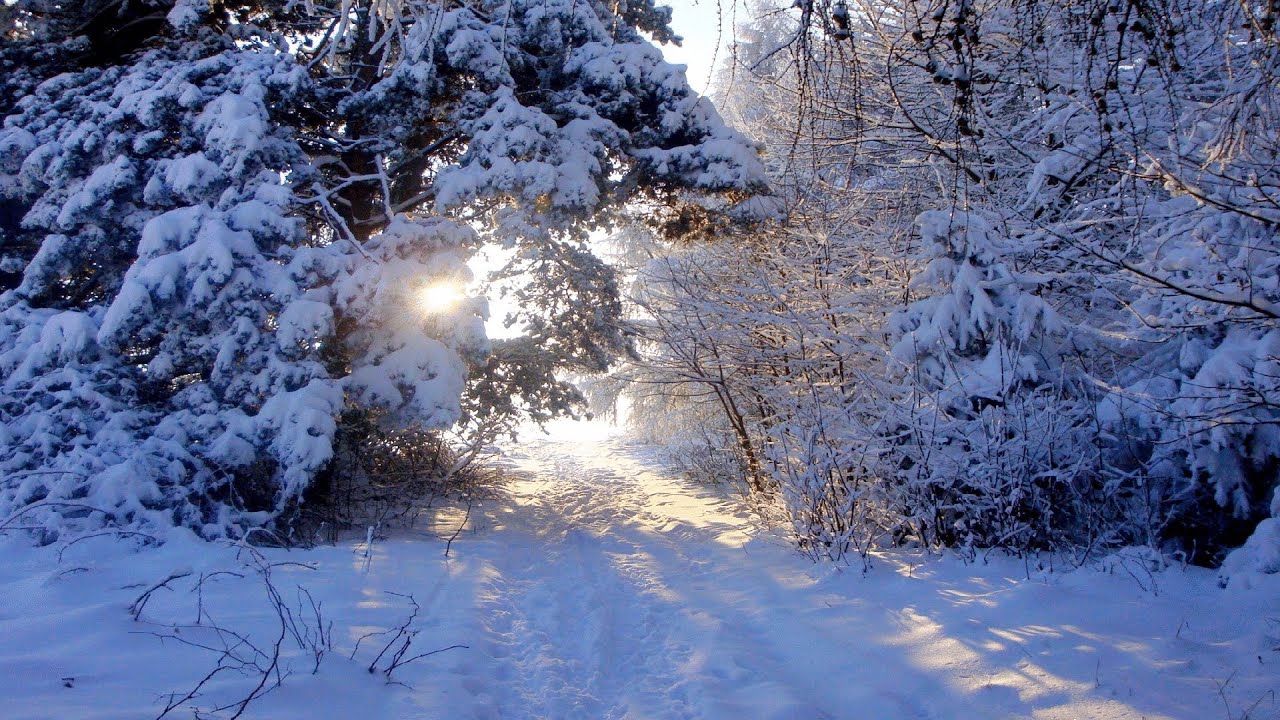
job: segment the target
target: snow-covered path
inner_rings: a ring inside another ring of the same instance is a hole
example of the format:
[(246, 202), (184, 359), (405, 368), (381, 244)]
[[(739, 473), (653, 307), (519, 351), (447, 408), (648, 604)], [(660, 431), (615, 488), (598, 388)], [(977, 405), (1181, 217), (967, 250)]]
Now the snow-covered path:
[[(431, 708), (459, 718), (1105, 718), (1206, 717), (1224, 710), (1216, 682), (1230, 681), (1242, 705), (1273, 687), (1264, 676), (1251, 683), (1239, 671), (1251, 657), (1246, 630), (1212, 612), (1223, 597), (1206, 572), (1161, 577), (1161, 585), (1188, 584), (1164, 599), (1142, 590), (1132, 578), (1088, 573), (1028, 582), (1022, 564), (1006, 560), (982, 568), (937, 560), (921, 571), (886, 558), (872, 575), (805, 562), (773, 535), (750, 536), (749, 515), (734, 502), (672, 477), (640, 450), (612, 437), (590, 442), (539, 442), (514, 457), (518, 476), (509, 503), (499, 503), (458, 551), (483, 558), (474, 605), (464, 611), (478, 625), (472, 654), (450, 668), (456, 683), (436, 683)], [(1192, 618), (1218, 642), (1193, 640), (1186, 625)], [(1280, 664), (1274, 651), (1262, 660)]]
[[(505, 495), (476, 506), (446, 560), (440, 539), (427, 533), (376, 543), (367, 559), (363, 543), (273, 555), (272, 559), (309, 563), (312, 569), (284, 565), (274, 577), (292, 600), (294, 584), (313, 593), (334, 625), (334, 650), (315, 676), (304, 653), (288, 658), (295, 669), (279, 689), (252, 704), (244, 718), (475, 718), (790, 719), (1177, 718), (1280, 717), (1277, 629), (1267, 620), (1280, 614), (1275, 589), (1219, 591), (1210, 572), (1192, 568), (1149, 575), (1137, 565), (1112, 565), (1112, 572), (1036, 573), (1009, 558), (976, 565), (900, 553), (881, 556), (872, 572), (808, 563), (771, 532), (754, 532), (750, 517), (734, 500), (671, 476), (643, 450), (612, 436), (530, 442), (512, 456), (513, 480)], [(157, 595), (138, 624), (125, 611), (141, 587), (179, 568), (198, 575), (228, 568), (229, 552), (178, 542), (137, 555), (90, 541), (69, 548), (63, 557), (4, 548), (17, 561), (0, 567), (0, 714), (16, 718), (154, 718), (168, 692), (188, 690), (212, 665), (210, 654), (140, 633), (161, 623), (190, 622), (195, 596), (179, 587)], [(278, 633), (254, 577), (223, 576), (199, 598), (212, 620), (257, 639)], [(366, 641), (353, 660), (347, 657), (362, 634), (397, 626), (409, 613), (408, 593), (421, 605), (414, 653), (459, 644), (468, 646), (424, 658), (397, 671), (394, 686), (365, 671), (378, 642)], [(216, 698), (236, 697), (252, 679), (228, 674), (206, 688), (195, 705), (213, 708)], [(1157, 583), (1159, 595), (1138, 586)]]
[[(519, 464), (526, 475), (514, 485), (516, 506), (501, 509), (507, 524), (495, 529), (494, 541), (508, 549), (492, 554), (476, 609), (483, 630), (482, 657), (476, 666), (466, 665), (464, 686), (475, 692), (474, 716), (502, 718), (570, 718), (835, 717), (814, 702), (818, 687), (805, 658), (795, 658), (772, 641), (773, 628), (757, 627), (776, 579), (761, 573), (751, 588), (728, 588), (725, 569), (751, 564), (743, 545), (746, 514), (726, 514), (730, 504), (670, 483), (616, 442), (592, 447), (552, 444), (534, 446)], [(785, 632), (799, 641), (802, 628), (793, 627)]]

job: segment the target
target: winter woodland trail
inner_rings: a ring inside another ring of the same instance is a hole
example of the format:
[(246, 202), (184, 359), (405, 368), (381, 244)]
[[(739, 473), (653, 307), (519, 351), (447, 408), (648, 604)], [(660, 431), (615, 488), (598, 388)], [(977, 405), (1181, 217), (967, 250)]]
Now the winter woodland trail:
[[(778, 627), (779, 602), (789, 581), (756, 569), (744, 547), (748, 515), (705, 491), (682, 486), (657, 472), (618, 440), (598, 444), (542, 443), (517, 456), (513, 506), (500, 508), (492, 540), (507, 549), (493, 555), (475, 605), (484, 638), (478, 663), (461, 665), (462, 687), (473, 696), (472, 716), (499, 718), (698, 718), (708, 717), (821, 718), (844, 716), (849, 697), (829, 708), (823, 672), (813, 672), (821, 635), (801, 622)], [(878, 704), (893, 717), (928, 717), (927, 712), (904, 699), (885, 695)], [(872, 698), (861, 698), (857, 706), (873, 712)]]
[[(971, 564), (897, 550), (879, 557), (872, 572), (805, 561), (775, 532), (759, 530), (734, 499), (674, 477), (643, 448), (582, 432), (528, 443), (511, 455), (512, 481), (502, 495), (475, 505), (446, 559), (443, 542), (462, 516), (442, 513), (436, 526), (388, 540), (263, 553), (279, 565), (272, 577), (284, 599), (309, 614), (304, 598), (315, 598), (333, 634), (332, 650), (315, 673), (309, 654), (289, 645), (282, 684), (250, 706), (244, 718), (327, 720), (597, 720), (903, 720), (1239, 718), (1280, 718), (1280, 641), (1275, 636), (1275, 593), (1265, 589), (1220, 591), (1210, 571), (1191, 568), (1152, 575), (1135, 562), (1073, 572), (1040, 572), (1008, 557)], [(258, 577), (237, 562), (243, 551), (179, 539), (142, 552), (106, 537), (39, 552), (14, 544), (0, 568), (0, 717), (48, 720), (150, 718), (209, 673), (217, 653), (157, 637), (156, 631), (181, 625), (185, 638), (223, 626), (265, 647), (283, 632)], [(386, 682), (382, 632), (405, 624), (417, 602), (413, 654), (463, 645), (407, 664)], [(260, 676), (230, 672), (219, 675), (189, 703), (206, 710), (243, 696)], [(142, 590), (167, 577), (183, 577), (153, 597), (136, 619), (130, 608)], [(213, 577), (197, 595), (193, 582)]]
[[(749, 515), (733, 501), (671, 476), (639, 450), (614, 437), (591, 442), (537, 441), (512, 458), (517, 477), (508, 500), (490, 508), (454, 550), (468, 568), (472, 604), (459, 609), (471, 624), (471, 652), (454, 655), (447, 680), (433, 679), (431, 691), (406, 698), (428, 717), (513, 718), (789, 718), (1088, 718), (1191, 717), (1180, 692), (1212, 699), (1213, 688), (1179, 661), (1164, 655), (1133, 622), (1153, 597), (1134, 588), (1103, 612), (1086, 599), (1072, 608), (1074, 591), (993, 572), (973, 573), (958, 565), (960, 579), (883, 566), (865, 580), (858, 571), (810, 564), (773, 536), (751, 537)], [(1161, 676), (1158, 691), (1144, 676)]]

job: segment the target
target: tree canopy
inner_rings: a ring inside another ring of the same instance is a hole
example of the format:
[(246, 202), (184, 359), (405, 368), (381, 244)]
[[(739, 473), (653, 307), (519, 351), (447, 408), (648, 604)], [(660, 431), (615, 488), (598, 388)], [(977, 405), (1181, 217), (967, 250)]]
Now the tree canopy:
[[(765, 185), (756, 145), (726, 126), (647, 39), (672, 42), (668, 10), (649, 1), (515, 0), (93, 1), (21, 0), (0, 10), (0, 114), (0, 488), (0, 516), (38, 505), (26, 520), (35, 526), (182, 525), (208, 536), (234, 535), (282, 517), (333, 457), (335, 438), (353, 412), (383, 423), (432, 429), (525, 413), (543, 419), (571, 411), (578, 394), (554, 375), (561, 368), (600, 370), (626, 348), (614, 275), (584, 242), (630, 202), (646, 202), (655, 224), (676, 232), (731, 210)], [(524, 337), (492, 342), (485, 336), (486, 301), (474, 296), (427, 314), (415, 310), (415, 294), (434, 284), (467, 282), (470, 258), (487, 246), (511, 250), (506, 276), (519, 278)]]

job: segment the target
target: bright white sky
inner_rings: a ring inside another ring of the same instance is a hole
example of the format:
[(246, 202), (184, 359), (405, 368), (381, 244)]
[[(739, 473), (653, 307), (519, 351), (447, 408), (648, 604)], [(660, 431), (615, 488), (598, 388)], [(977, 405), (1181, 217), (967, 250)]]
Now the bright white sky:
[[(722, 66), (727, 58), (727, 47), (732, 36), (735, 22), (745, 19), (745, 8), (736, 0), (665, 0), (673, 9), (672, 25), (677, 35), (683, 38), (683, 47), (660, 46), (669, 62), (688, 65), (687, 75), (690, 85), (696, 90), (705, 94), (712, 69), (712, 59), (716, 57), (716, 67)], [(716, 53), (718, 37), (720, 41), (720, 53)]]

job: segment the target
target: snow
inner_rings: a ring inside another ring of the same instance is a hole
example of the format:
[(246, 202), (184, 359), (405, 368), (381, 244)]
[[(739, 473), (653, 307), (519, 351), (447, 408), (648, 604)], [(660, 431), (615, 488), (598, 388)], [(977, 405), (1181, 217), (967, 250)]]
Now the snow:
[(221, 169), (231, 176), (244, 174), (251, 153), (261, 148), (270, 132), (267, 122), (260, 110), (263, 92), (260, 87), (249, 85), (245, 94), (226, 93), (208, 104), (195, 123), (196, 131), (205, 133), (205, 140), (209, 147), (219, 150), (223, 153)]
[(284, 467), (284, 483), (276, 505), (281, 508), (300, 496), (312, 476), (322, 468), (333, 457), (332, 438), (337, 428), (336, 417), (343, 407), (343, 394), (337, 382), (317, 379), (300, 389), (275, 395), (266, 402), (259, 413), (249, 422), (257, 436), (269, 438), (274, 455), (282, 459)]
[(286, 350), (300, 346), (308, 346), (312, 343), (316, 343), (333, 332), (334, 317), (332, 308), (329, 304), (308, 300), (295, 300), (286, 307), (277, 320), (276, 340), (282, 350)]
[[(176, 0), (128, 32), (130, 47), (111, 53), (90, 25), (56, 20), (48, 8), (20, 13), (21, 50), (5, 51), (3, 85), (13, 97), (0, 120), (0, 265), (22, 280), (0, 277), (0, 446), (2, 469), (43, 479), (0, 486), (0, 517), (31, 502), (104, 496), (120, 507), (67, 518), (69, 525), (156, 531), (175, 523), (211, 536), (235, 537), (276, 515), (239, 510), (298, 498), (331, 455), (340, 428), (366, 410), (384, 426), (422, 424), (438, 430), (511, 404), (506, 396), (474, 403), (467, 384), (496, 368), (485, 332), (486, 300), (468, 296), (446, 311), (420, 312), (413, 300), (424, 285), (469, 282), (468, 260), (486, 244), (557, 252), (622, 219), (627, 202), (660, 181), (665, 205), (713, 201), (701, 189), (734, 196), (765, 187), (757, 146), (728, 127), (644, 38), (668, 39), (665, 9), (570, 0), (523, 0), (489, 8), (391, 0), (360, 13), (346, 0), (331, 18), (309, 2), (272, 5), (227, 22), (207, 0)], [(564, 269), (563, 287), (531, 279), (525, 302), (543, 373), (529, 376), (520, 405), (549, 385), (568, 410), (550, 370), (583, 364), (569, 354), (585, 347), (600, 370), (624, 350), (614, 276), (588, 251)], [(559, 311), (561, 293), (577, 294), (588, 284), (603, 302)], [(541, 320), (568, 328), (572, 343), (548, 342)], [(354, 197), (379, 197), (373, 213)], [(53, 321), (46, 309), (79, 313)], [(45, 503), (36, 514), (59, 513), (62, 507)]]
[(14, 371), (9, 382), (24, 381), (36, 376), (39, 371), (52, 367), (77, 363), (90, 356), (97, 345), (94, 340), (97, 331), (93, 321), (86, 313), (66, 311), (51, 315), (41, 328), (39, 340), (28, 347), (21, 362)]
[(208, 0), (178, 0), (166, 16), (166, 21), (179, 30), (188, 30), (197, 24), (203, 16), (209, 12)]
[(164, 201), (167, 192), (174, 194), (187, 202), (198, 203), (202, 197), (207, 197), (219, 185), (225, 183), (225, 177), (220, 168), (203, 153), (194, 153), (183, 157), (159, 161), (157, 165), (157, 171), (150, 180), (144, 194), (148, 202), (159, 203)]
[[(972, 564), (900, 550), (875, 556), (870, 572), (833, 564), (810, 564), (723, 492), (671, 476), (648, 449), (585, 425), (528, 442), (511, 452), (512, 480), (506, 491), (470, 509), (447, 508), (416, 529), (367, 544), (363, 530), (348, 542), (307, 551), (263, 550), (274, 583), (284, 604), (309, 611), (304, 587), (332, 627), (333, 647), (312, 675), (312, 658), (286, 636), (283, 686), (251, 704), (243, 717), (280, 718), (1108, 718), (1270, 717), (1277, 709), (1276, 583), (1218, 588), (1213, 572), (1193, 567), (1152, 571), (1140, 553), (1120, 554), (1095, 568), (1053, 572), (996, 554)], [(269, 649), (281, 630), (250, 551), (196, 541), (175, 530), (167, 545), (140, 549), (106, 536), (34, 550), (13, 538), (0, 548), (0, 701), (10, 719), (155, 717), (173, 692), (185, 693), (213, 668), (218, 655), (176, 642), (171, 627), (192, 642), (212, 642), (215, 623)], [(398, 627), (413, 610), (419, 603), (413, 654), (462, 645), (400, 667), (391, 678), (366, 670), (387, 639), (360, 636)], [(251, 691), (258, 677), (219, 673), (193, 702), (201, 709), (232, 701)], [(134, 622), (128, 608), (144, 591), (170, 575), (182, 575), (155, 592)], [(462, 526), (446, 558), (443, 540)], [(190, 591), (203, 576), (203, 593)]]
[[(459, 402), (466, 378), (466, 369), (457, 355), (444, 344), (432, 338), (404, 333), (393, 338), (389, 343), (370, 352), (345, 380), (346, 389), (369, 406), (384, 406), (394, 411), (408, 405), (422, 422), (432, 427), (446, 427), (457, 421), (461, 413)], [(406, 388), (412, 391), (411, 397), (404, 396)]]
[(111, 195), (134, 182), (136, 169), (129, 159), (123, 156), (110, 163), (97, 168), (66, 201), (57, 218), (57, 224), (64, 229), (71, 229), (83, 221), (83, 217), (106, 203), (110, 203)]

